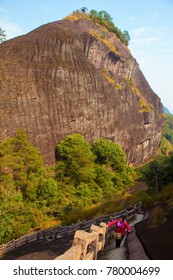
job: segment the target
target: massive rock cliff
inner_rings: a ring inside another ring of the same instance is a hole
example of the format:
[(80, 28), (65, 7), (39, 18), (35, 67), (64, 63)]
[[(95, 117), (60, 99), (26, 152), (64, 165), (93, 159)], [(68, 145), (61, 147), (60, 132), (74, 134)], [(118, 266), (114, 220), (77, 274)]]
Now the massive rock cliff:
[(91, 20), (83, 19), (73, 20), (65, 19), (42, 26), (27, 34), (5, 42), (0, 45), (0, 140), (14, 135), (17, 129), (24, 128), (31, 142), (41, 150), (47, 163), (51, 164), (56, 159), (54, 155), (56, 144), (67, 135), (75, 133), (80, 133), (91, 143), (102, 136), (120, 144), (127, 154), (128, 162), (137, 165), (145, 161), (155, 153), (159, 144), (163, 128), (162, 105), (158, 96), (153, 92), (139, 68), (138, 64), (126, 46), (122, 44), (115, 34), (108, 31)]

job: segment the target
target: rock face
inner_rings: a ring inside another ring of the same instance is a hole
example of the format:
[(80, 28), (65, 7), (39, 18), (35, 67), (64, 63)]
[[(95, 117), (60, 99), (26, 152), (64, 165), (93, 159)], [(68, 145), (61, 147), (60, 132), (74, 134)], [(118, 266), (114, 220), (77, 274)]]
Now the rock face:
[(115, 34), (111, 33), (91, 20), (81, 19), (73, 21), (64, 18), (64, 20), (51, 23), (40, 27), (24, 36), (18, 37), (0, 44), (0, 141), (9, 136), (14, 136), (17, 129), (24, 128), (33, 145), (37, 146), (45, 157), (46, 163), (51, 164), (55, 162), (55, 148), (57, 143), (67, 135), (75, 133), (80, 133), (91, 143), (100, 138), (104, 137), (120, 144), (126, 153), (128, 162), (137, 165), (144, 162), (156, 152), (160, 141), (164, 121), (162, 117), (162, 105), (158, 96), (153, 92), (139, 68), (138, 64), (126, 46), (122, 44)]

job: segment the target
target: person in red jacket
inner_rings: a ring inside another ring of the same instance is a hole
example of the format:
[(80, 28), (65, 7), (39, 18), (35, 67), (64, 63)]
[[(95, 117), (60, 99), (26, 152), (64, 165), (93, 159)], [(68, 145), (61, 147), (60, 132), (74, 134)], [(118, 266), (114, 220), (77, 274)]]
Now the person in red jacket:
[(125, 216), (123, 216), (119, 218), (108, 223), (107, 226), (107, 227), (111, 226), (116, 225), (115, 235), (116, 237), (116, 248), (119, 248), (121, 243), (121, 242), (126, 234), (131, 231), (131, 227), (130, 226), (125, 219)]

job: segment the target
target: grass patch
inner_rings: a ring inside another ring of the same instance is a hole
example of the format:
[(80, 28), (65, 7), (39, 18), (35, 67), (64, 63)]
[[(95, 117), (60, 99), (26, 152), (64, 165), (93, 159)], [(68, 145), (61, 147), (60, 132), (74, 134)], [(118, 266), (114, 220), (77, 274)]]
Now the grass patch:
[(108, 80), (108, 82), (116, 86), (114, 87), (118, 90), (122, 89), (121, 88), (121, 84), (117, 83), (117, 81), (111, 77), (110, 76), (109, 72), (105, 67), (103, 70), (103, 73), (102, 73), (104, 77)]
[(117, 83), (116, 84), (115, 86), (117, 90), (121, 90), (121, 84)]
[(104, 77), (108, 80), (109, 83), (114, 84), (116, 85), (116, 81), (112, 78), (110, 77), (105, 73), (103, 73)]
[(146, 100), (146, 99), (141, 96), (139, 100), (138, 99), (139, 108), (140, 106), (139, 112), (151, 112), (151, 107)]

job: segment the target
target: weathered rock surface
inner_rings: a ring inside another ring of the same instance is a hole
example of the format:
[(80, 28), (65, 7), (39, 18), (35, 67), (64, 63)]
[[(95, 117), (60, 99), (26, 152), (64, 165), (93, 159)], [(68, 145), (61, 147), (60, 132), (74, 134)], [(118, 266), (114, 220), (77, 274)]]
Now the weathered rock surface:
[(142, 163), (155, 153), (159, 144), (163, 128), (162, 105), (158, 96), (153, 92), (139, 68), (138, 64), (131, 54), (127, 47), (122, 44), (115, 34), (109, 32), (91, 21), (84, 19), (80, 19), (75, 21), (65, 20), (54, 22), (40, 27), (24, 36), (19, 37), (0, 44), (0, 140), (14, 135), (17, 129), (24, 128), (32, 143), (41, 150), (47, 163), (51, 164), (55, 161), (54, 153), (56, 144), (67, 135), (75, 133), (80, 133), (91, 143), (102, 136), (121, 144), (127, 155), (128, 162), (136, 165)]

